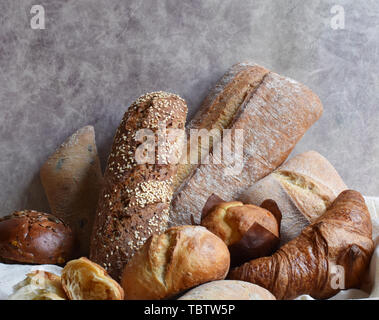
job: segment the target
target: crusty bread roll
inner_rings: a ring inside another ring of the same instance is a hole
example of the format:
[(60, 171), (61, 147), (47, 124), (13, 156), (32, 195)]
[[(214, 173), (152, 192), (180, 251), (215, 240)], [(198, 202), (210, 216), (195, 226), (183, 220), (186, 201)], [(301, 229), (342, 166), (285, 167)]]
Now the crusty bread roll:
[(71, 261), (66, 264), (67, 265), (63, 268), (61, 276), (63, 288), (70, 300), (123, 300), (124, 296), (123, 290), (117, 282), (110, 277), (102, 267), (84, 257)]
[(346, 190), (347, 187), (337, 172), (328, 160), (315, 151), (310, 151), (296, 156), (288, 161), (274, 172), (256, 183), (243, 193), (241, 197), (241, 201), (259, 205), (266, 199), (273, 199), (277, 204), (282, 213), (281, 238), (281, 243), (284, 244), (298, 236), (305, 227), (323, 214), (330, 205), (342, 191)]
[[(250, 63), (236, 64), (224, 76), (205, 100), (198, 114), (190, 125), (188, 129), (231, 129), (232, 133), (242, 130), (244, 139), (232, 140), (231, 151), (239, 141), (243, 143), (243, 156), (235, 162), (235, 153), (227, 157), (223, 157), (221, 164), (217, 163), (218, 156), (211, 153), (204, 156), (200, 165), (184, 165), (175, 183), (176, 189), (171, 208), (170, 219), (171, 225), (191, 224), (191, 215), (193, 215), (197, 224), (200, 219), (200, 213), (206, 201), (213, 192), (226, 201), (237, 199), (248, 186), (270, 173), (285, 161), (297, 143), (314, 122), (318, 120), (324, 110), (318, 97), (309, 89), (303, 85), (291, 79), (280, 76), (261, 67)], [(214, 151), (216, 146), (218, 151), (221, 142), (217, 140), (212, 145)], [(187, 149), (195, 148), (195, 153), (204, 148), (189, 145)]]
[(66, 300), (67, 297), (62, 287), (61, 282), (61, 278), (55, 274), (45, 271), (37, 270), (26, 275), (26, 278), (14, 287), (15, 291), (8, 299), (11, 300)]
[(138, 299), (146, 300), (151, 299), (155, 300), (172, 297), (183, 291), (208, 281), (224, 279), (229, 269), (230, 261), (230, 257), (228, 249), (222, 240), (212, 233), (200, 226), (181, 226), (171, 228), (161, 235), (153, 235), (137, 253), (132, 258), (125, 267), (123, 274), (121, 283), (125, 293), (125, 299), (129, 299), (133, 300)]
[[(164, 163), (162, 157), (171, 157), (179, 159), (183, 146), (183, 136), (170, 135), (162, 148), (156, 143), (154, 147), (154, 161), (144, 164), (137, 162), (136, 154), (142, 144), (136, 135), (141, 130), (148, 130), (153, 133), (156, 140), (162, 124), (168, 130), (163, 132), (169, 134), (174, 128), (183, 133), (187, 112), (187, 107), (185, 101), (177, 95), (164, 92), (154, 92), (142, 96), (129, 107), (116, 133), (104, 176), (104, 184), (98, 204), (91, 244), (90, 259), (103, 266), (113, 278), (119, 281), (124, 265), (152, 234), (164, 231), (167, 225), (170, 203), (172, 196), (172, 180), (176, 173), (177, 163), (170, 162)], [(163, 155), (160, 149), (164, 150)]]
[(280, 235), (280, 228), (281, 214), (272, 200), (265, 201), (264, 206), (270, 201), (270, 206), (273, 213), (264, 208), (236, 201), (232, 202), (223, 202), (219, 197), (212, 195), (208, 200), (203, 210), (201, 224), (224, 241), (230, 251), (231, 261), (231, 267), (235, 267), (253, 259), (270, 255), (278, 248)]
[(267, 290), (263, 288), (248, 282), (241, 281), (235, 280), (219, 280), (203, 284), (189, 291), (179, 298), (178, 300), (276, 300), (274, 296)]
[(254, 205), (244, 204), (238, 201), (232, 202), (225, 202), (218, 205), (201, 221), (201, 225), (205, 227), (220, 238), (229, 246), (241, 240), (241, 239), (254, 223), (258, 223), (279, 238), (279, 231), (280, 227), (276, 219), (272, 213), (265, 209)]
[(102, 174), (96, 146), (94, 128), (91, 126), (87, 126), (80, 129), (70, 137), (49, 157), (40, 170), (40, 176), (52, 213), (63, 220), (70, 225), (75, 234), (78, 241), (77, 256), (87, 256), (89, 253), (89, 245), (97, 203), (102, 181)]
[(15, 212), (11, 215), (0, 218), (0, 260), (8, 262), (17, 262), (33, 264), (63, 264), (72, 257), (74, 250), (74, 235), (70, 227), (53, 215), (30, 210)]

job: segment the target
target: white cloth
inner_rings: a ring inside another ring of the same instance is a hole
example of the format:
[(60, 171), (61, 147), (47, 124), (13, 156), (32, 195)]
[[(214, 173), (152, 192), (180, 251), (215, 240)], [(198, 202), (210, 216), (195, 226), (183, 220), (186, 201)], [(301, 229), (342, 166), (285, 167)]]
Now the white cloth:
[(0, 264), (0, 300), (7, 300), (9, 295), (13, 294), (14, 291), (13, 288), (16, 284), (25, 279), (27, 274), (36, 270), (42, 270), (50, 272), (60, 276), (62, 268), (58, 266), (54, 265), (29, 265), (7, 264)]
[[(372, 299), (379, 300), (379, 198), (365, 197), (371, 216), (373, 225), (373, 238), (375, 242), (376, 248), (371, 261), (369, 274), (365, 287), (367, 288), (366, 292), (362, 290), (352, 289), (341, 291), (335, 296), (331, 298), (331, 300), (352, 299)], [(0, 300), (6, 300), (13, 292), (13, 286), (24, 279), (26, 274), (36, 270), (43, 270), (60, 275), (62, 268), (55, 265), (22, 265), (0, 264)], [(299, 300), (313, 300), (313, 298), (307, 295), (302, 295), (296, 299)]]

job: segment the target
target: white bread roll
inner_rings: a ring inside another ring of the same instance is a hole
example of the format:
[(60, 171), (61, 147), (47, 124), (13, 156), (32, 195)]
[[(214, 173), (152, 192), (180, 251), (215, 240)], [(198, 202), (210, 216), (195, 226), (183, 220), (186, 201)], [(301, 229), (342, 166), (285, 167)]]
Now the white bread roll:
[(314, 151), (310, 151), (296, 156), (288, 161), (271, 174), (254, 184), (245, 192), (241, 195), (241, 201), (252, 204), (259, 205), (266, 199), (272, 199), (276, 202), (282, 214), (281, 235), (281, 244), (286, 243), (299, 235), (303, 228), (322, 215), (330, 205), (342, 191), (346, 190), (347, 186), (334, 168), (326, 158)]
[(189, 291), (177, 300), (276, 300), (276, 298), (267, 290), (261, 287), (251, 283), (242, 281), (234, 280), (221, 280), (210, 282), (197, 287)]

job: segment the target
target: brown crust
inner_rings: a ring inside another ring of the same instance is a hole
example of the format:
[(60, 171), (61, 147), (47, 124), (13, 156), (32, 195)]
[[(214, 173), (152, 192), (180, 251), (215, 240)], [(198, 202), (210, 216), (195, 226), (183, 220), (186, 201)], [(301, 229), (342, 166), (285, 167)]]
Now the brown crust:
[(53, 215), (29, 210), (15, 212), (9, 216), (0, 218), (0, 258), (14, 262), (36, 264), (63, 264), (72, 257), (74, 246), (74, 236), (69, 226)]
[[(203, 102), (199, 110), (186, 127), (187, 133), (192, 129), (205, 129), (210, 130), (215, 129), (222, 130), (229, 127), (233, 121), (235, 115), (238, 111), (244, 100), (256, 90), (263, 80), (265, 76), (269, 71), (263, 67), (249, 63), (240, 63), (231, 67), (209, 94)], [(174, 179), (173, 185), (175, 192), (178, 192), (179, 187), (192, 176), (199, 164), (186, 163), (182, 160), (178, 168), (177, 176)], [(200, 154), (201, 143), (199, 143), (199, 147), (197, 151), (188, 139), (188, 144), (184, 146), (183, 157), (187, 156), (187, 159), (190, 159), (191, 148), (200, 157), (207, 157)], [(210, 144), (210, 149), (212, 149), (212, 140)]]
[[(125, 114), (115, 136), (104, 177), (104, 186), (100, 196), (92, 236), (90, 259), (102, 265), (114, 279), (119, 280), (124, 265), (153, 233), (165, 231), (167, 223), (169, 206), (172, 196), (172, 179), (176, 172), (177, 164), (158, 164), (158, 148), (155, 149), (155, 164), (137, 164), (135, 157), (136, 150), (142, 144), (135, 139), (135, 133), (140, 129), (150, 129), (154, 134), (158, 132), (160, 122), (165, 122), (167, 129), (184, 129), (187, 107), (184, 100), (173, 94), (162, 92), (155, 92), (143, 96), (133, 103)], [(181, 139), (167, 142), (167, 154), (179, 156), (182, 149), (182, 143)]]
[(134, 256), (125, 267), (122, 279), (122, 286), (125, 292), (125, 299), (162, 299), (172, 297), (183, 291), (203, 283), (210, 281), (224, 279), (229, 269), (230, 259), (229, 251), (223, 241), (203, 227), (197, 226), (183, 226), (171, 228), (161, 235), (153, 235), (145, 244)]
[(308, 294), (317, 299), (326, 299), (336, 294), (340, 290), (332, 286), (334, 274), (333, 267), (342, 267), (345, 273), (345, 289), (356, 288), (360, 285), (363, 277), (367, 271), (374, 248), (371, 219), (363, 197), (359, 192), (348, 190), (340, 194), (323, 216), (304, 229), (301, 235), (280, 248), (273, 256), (253, 260), (231, 271), (229, 278), (237, 280), (248, 281), (263, 287), (273, 293), (277, 299), (292, 299), (303, 294)]
[[(238, 174), (225, 173), (228, 168), (225, 164), (214, 164), (212, 153), (206, 157), (204, 163), (200, 165), (188, 175), (188, 179), (183, 182), (172, 201), (170, 219), (171, 225), (186, 224), (190, 223), (190, 217), (194, 214), (195, 222), (199, 222), (201, 210), (210, 195), (214, 192), (227, 201), (238, 198), (247, 187), (265, 176), (281, 165), (310, 126), (321, 116), (323, 108), (319, 99), (311, 90), (291, 79), (282, 77), (270, 71), (252, 92), (247, 95), (241, 105), (236, 106), (238, 111), (234, 114), (230, 114), (231, 122), (228, 128), (233, 130), (240, 129), (244, 130), (244, 137), (242, 171)], [(223, 91), (230, 83), (238, 93), (238, 81), (234, 82), (234, 76), (230, 76), (228, 82), (222, 81), (217, 91), (219, 96), (223, 97)], [(208, 103), (214, 99), (206, 99), (207, 103), (202, 108), (202, 112), (212, 112), (213, 108)], [(243, 64), (242, 68), (253, 69), (258, 67), (247, 64)]]
[(269, 211), (263, 208), (252, 205), (247, 205), (237, 201), (217, 203), (220, 198), (215, 196), (211, 196), (207, 203), (209, 207), (214, 203), (211, 210), (205, 210), (205, 214), (202, 218), (201, 225), (222, 239), (228, 246), (231, 256), (231, 265), (236, 266), (252, 259), (272, 254), (276, 249), (279, 243), (280, 223), (280, 212), (275, 212), (279, 215), (277, 217)]

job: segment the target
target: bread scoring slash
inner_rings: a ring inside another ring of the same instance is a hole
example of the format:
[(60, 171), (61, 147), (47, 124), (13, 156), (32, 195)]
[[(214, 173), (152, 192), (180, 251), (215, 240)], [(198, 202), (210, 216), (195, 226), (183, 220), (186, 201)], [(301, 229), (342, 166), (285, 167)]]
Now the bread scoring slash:
[[(185, 125), (187, 110), (187, 106), (184, 100), (177, 95), (165, 92), (154, 92), (143, 95), (132, 104), (126, 112), (116, 133), (104, 176), (104, 185), (99, 199), (92, 237), (90, 253), (90, 259), (104, 267), (114, 279), (119, 280), (123, 267), (152, 234), (165, 231), (169, 213), (169, 208), (173, 193), (172, 182), (177, 170), (177, 164), (175, 163), (161, 161), (162, 151), (162, 145), (154, 144), (154, 163), (141, 163), (137, 161), (136, 154), (142, 142), (136, 136), (140, 130), (149, 130), (157, 135), (162, 124), (165, 126), (166, 130), (177, 129), (183, 130)], [(168, 140), (163, 147), (167, 156), (179, 156), (183, 146), (183, 140), (176, 137), (172, 141)]]
[[(307, 87), (293, 80), (279, 75), (253, 63), (240, 63), (233, 66), (216, 85), (204, 102), (199, 112), (190, 123), (188, 130), (195, 129), (217, 129), (222, 130), (227, 129), (233, 133), (243, 132), (243, 153), (238, 166), (242, 168), (238, 173), (229, 174), (234, 170), (228, 170), (235, 164), (233, 159), (223, 159), (222, 164), (217, 163), (217, 156), (212, 152), (206, 155), (200, 155), (202, 162), (197, 165), (182, 165), (176, 183), (176, 188), (170, 215), (171, 225), (190, 224), (192, 214), (198, 223), (202, 208), (212, 193), (216, 194), (226, 201), (231, 201), (238, 198), (244, 190), (273, 171), (285, 161), (297, 143), (305, 133), (320, 117), (323, 111), (322, 105), (318, 97)], [(235, 150), (236, 145), (241, 144), (240, 138), (232, 139), (231, 150)], [(210, 147), (218, 150), (220, 142), (224, 148), (223, 142), (218, 141)], [(188, 150), (194, 147), (190, 145)]]

